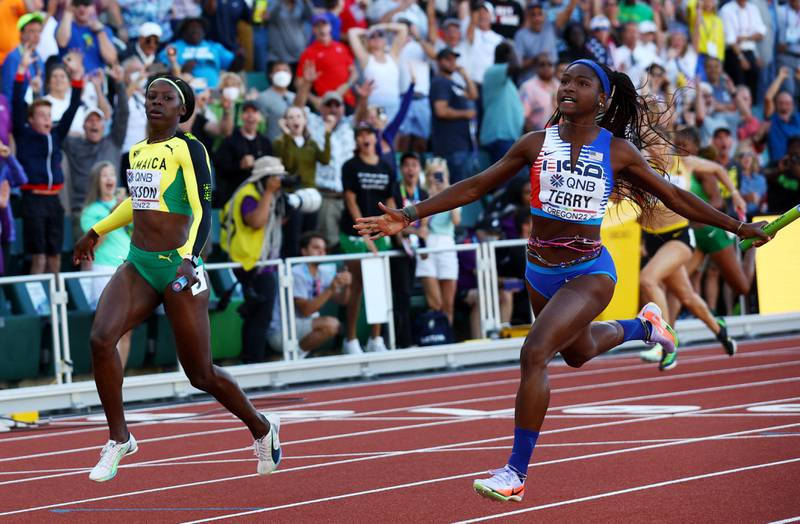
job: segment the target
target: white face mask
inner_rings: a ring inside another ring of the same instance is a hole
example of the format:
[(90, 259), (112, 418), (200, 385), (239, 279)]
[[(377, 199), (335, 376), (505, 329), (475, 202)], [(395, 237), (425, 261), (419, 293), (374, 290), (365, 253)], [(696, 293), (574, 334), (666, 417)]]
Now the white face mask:
[(223, 89), (223, 96), (227, 99), (231, 100), (235, 100), (239, 98), (240, 92), (240, 87), (230, 86), (232, 87), (227, 87)]
[(284, 88), (288, 87), (291, 81), (292, 76), (290, 72), (284, 71), (278, 71), (273, 74), (271, 78), (273, 84), (280, 88)]

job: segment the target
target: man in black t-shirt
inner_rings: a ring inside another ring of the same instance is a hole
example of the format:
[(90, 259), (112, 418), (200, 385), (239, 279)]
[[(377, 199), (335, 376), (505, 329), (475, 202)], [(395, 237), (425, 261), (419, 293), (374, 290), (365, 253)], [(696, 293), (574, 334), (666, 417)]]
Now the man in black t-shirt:
[(522, 8), (517, 0), (496, 0), (494, 3), (494, 19), (492, 22), (492, 30), (498, 33), (506, 39), (513, 40), (515, 33), (522, 25), (524, 21), (524, 14)]
[(456, 59), (461, 56), (450, 48), (444, 48), (437, 54), (437, 62), (440, 74), (432, 78), (429, 97), (432, 107), (432, 133), (433, 153), (446, 159), (452, 184), (472, 175), (474, 162), (473, 143), (470, 128), (470, 121), (477, 116), (473, 101), (479, 97), (476, 86), (462, 68), (456, 64)]
[[(373, 242), (367, 238), (359, 236), (353, 227), (355, 219), (367, 216), (373, 216), (383, 213), (377, 205), (381, 202), (391, 208), (396, 207), (393, 195), (395, 191), (395, 175), (390, 166), (379, 157), (376, 151), (377, 131), (367, 123), (360, 123), (355, 130), (356, 146), (356, 155), (342, 165), (342, 177), (344, 209), (340, 223), (340, 246), (345, 253), (362, 253), (384, 251), (392, 249), (390, 238), (385, 237)], [(347, 320), (344, 352), (350, 354), (363, 353), (356, 331), (360, 311), (363, 289), (360, 261), (348, 262), (348, 267), (353, 276), (350, 298), (347, 307)], [(373, 324), (371, 328), (371, 336), (366, 348), (367, 351), (378, 352), (387, 351), (381, 334), (381, 324)]]

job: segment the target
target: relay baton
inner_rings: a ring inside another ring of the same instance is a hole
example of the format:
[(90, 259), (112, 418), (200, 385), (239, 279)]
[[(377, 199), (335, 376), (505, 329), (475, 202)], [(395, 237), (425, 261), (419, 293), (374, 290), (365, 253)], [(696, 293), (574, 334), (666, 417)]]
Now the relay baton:
[(188, 284), (188, 280), (185, 276), (181, 276), (173, 281), (171, 284), (172, 291), (177, 293), (185, 289)]
[[(767, 233), (771, 237), (775, 235), (780, 230), (799, 218), (800, 218), (800, 205), (797, 205), (786, 212), (778, 218), (763, 227), (763, 231)], [(751, 238), (743, 240), (740, 244), (740, 248), (744, 251), (748, 250), (752, 245), (755, 239)]]

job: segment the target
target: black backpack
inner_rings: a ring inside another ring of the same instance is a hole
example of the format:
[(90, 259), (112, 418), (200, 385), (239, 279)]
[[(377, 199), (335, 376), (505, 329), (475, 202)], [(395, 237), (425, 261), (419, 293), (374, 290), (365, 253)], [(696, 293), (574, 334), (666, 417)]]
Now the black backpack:
[(415, 341), (418, 346), (428, 346), (453, 343), (453, 339), (451, 327), (446, 316), (442, 311), (430, 310), (425, 313), (417, 317), (415, 321)]

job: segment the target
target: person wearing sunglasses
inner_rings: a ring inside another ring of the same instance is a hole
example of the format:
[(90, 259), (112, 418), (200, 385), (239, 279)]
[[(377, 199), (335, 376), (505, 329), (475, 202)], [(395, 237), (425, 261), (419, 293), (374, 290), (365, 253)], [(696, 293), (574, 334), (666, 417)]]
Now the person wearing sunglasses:
[(151, 22), (145, 22), (138, 28), (138, 38), (132, 39), (129, 43), (127, 48), (121, 57), (121, 62), (132, 56), (137, 56), (145, 67), (150, 65), (156, 60), (158, 51), (160, 50), (161, 39), (163, 35), (163, 31), (158, 24)]

